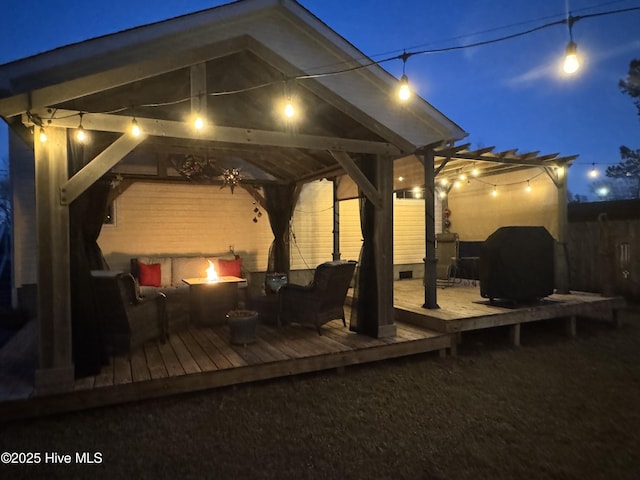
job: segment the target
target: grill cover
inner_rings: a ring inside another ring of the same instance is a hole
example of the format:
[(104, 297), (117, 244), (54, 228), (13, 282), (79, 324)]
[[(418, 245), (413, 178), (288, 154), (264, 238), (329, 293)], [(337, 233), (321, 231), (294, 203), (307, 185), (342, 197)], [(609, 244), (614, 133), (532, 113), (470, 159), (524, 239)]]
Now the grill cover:
[(481, 296), (492, 300), (496, 298), (507, 300), (522, 301), (529, 301), (539, 299), (552, 294), (554, 289), (554, 255), (555, 241), (545, 227), (511, 226), (500, 228), (488, 237), (481, 248), (480, 257), (480, 284)]

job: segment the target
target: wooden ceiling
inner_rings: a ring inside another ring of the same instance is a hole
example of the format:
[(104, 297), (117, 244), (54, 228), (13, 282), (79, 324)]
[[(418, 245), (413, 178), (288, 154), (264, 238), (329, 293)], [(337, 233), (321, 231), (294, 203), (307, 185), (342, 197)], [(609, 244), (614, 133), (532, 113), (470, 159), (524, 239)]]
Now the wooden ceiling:
[[(314, 80), (285, 81), (285, 74), (248, 49), (207, 61), (204, 67), (207, 73), (205, 87), (207, 128), (213, 130), (228, 127), (250, 131), (280, 132), (294, 136), (310, 135), (315, 137), (357, 140), (385, 145), (388, 141), (367, 128), (313, 91)], [(241, 168), (243, 177), (256, 183), (271, 182), (302, 182), (343, 173), (342, 169), (327, 148), (295, 148), (280, 146), (257, 145), (250, 142), (241, 144), (195, 138), (181, 138), (155, 135), (149, 137), (112, 170), (124, 174), (133, 170), (141, 173), (146, 162), (149, 178), (175, 180), (179, 178), (174, 166), (189, 155), (201, 159), (208, 159), (220, 169)], [(79, 124), (81, 111), (85, 130), (95, 114), (141, 119), (149, 119), (173, 122), (188, 122), (191, 115), (193, 93), (191, 68), (180, 69), (54, 105), (41, 121), (46, 124), (51, 117), (55, 125), (65, 120), (67, 125)], [(297, 108), (295, 121), (286, 121), (282, 113), (284, 96), (291, 97)], [(92, 140), (100, 143), (101, 137), (113, 135), (97, 131), (91, 132)], [(359, 153), (351, 153), (352, 158), (358, 157)]]

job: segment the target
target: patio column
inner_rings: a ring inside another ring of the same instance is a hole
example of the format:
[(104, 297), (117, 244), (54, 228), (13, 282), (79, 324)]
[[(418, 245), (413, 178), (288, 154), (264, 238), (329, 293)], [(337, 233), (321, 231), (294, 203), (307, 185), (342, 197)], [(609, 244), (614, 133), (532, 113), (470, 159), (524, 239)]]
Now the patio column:
[(377, 338), (392, 337), (396, 335), (396, 327), (394, 321), (394, 302), (393, 285), (394, 281), (393, 260), (393, 162), (391, 158), (381, 155), (376, 155), (376, 162), (377, 176), (376, 174), (377, 189), (380, 195), (381, 205), (375, 208), (375, 221), (374, 244), (378, 285), (378, 329)]
[(67, 144), (67, 130), (63, 128), (46, 127), (47, 141), (42, 143), (35, 135), (34, 141), (36, 214), (38, 247), (38, 368), (35, 373), (35, 384), (36, 394), (66, 390), (74, 382), (74, 368), (72, 354), (69, 236), (69, 207), (62, 204), (60, 186), (68, 179)]
[(424, 279), (424, 301), (423, 308), (432, 309), (440, 308), (437, 302), (436, 273), (436, 265), (435, 234), (435, 183), (434, 160), (434, 152), (431, 147), (425, 151), (423, 164), (424, 170), (424, 185), (425, 215), (425, 256)]

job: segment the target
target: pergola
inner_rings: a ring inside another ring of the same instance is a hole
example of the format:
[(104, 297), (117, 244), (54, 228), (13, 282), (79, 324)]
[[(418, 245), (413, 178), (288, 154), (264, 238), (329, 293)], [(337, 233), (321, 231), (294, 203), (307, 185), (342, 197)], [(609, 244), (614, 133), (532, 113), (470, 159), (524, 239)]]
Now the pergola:
[[(132, 156), (151, 168), (147, 174), (123, 175), (124, 185), (137, 180), (184, 181), (175, 163), (187, 155), (213, 159), (217, 171), (241, 167), (246, 177), (241, 185), (261, 201), (260, 188), (266, 185), (299, 185), (317, 179), (349, 175), (374, 210), (375, 224), (372, 242), (375, 260), (377, 311), (375, 330), (368, 333), (380, 337), (395, 335), (393, 304), (393, 211), (394, 165), (424, 176), (425, 189), (434, 193), (434, 177), (470, 161), (491, 161), (496, 171), (543, 165), (558, 186), (558, 196), (566, 198), (566, 179), (557, 172), (572, 158), (511, 152), (493, 153), (492, 148), (472, 151), (453, 145), (467, 133), (419, 97), (403, 107), (393, 101), (397, 81), (294, 0), (246, 0), (75, 44), (0, 66), (0, 114), (11, 127), (12, 143), (33, 144), (32, 158), (11, 158), (11, 162), (33, 161), (35, 185), (35, 223), (37, 227), (39, 358), (35, 387), (44, 392), (72, 382), (74, 374), (71, 332), (70, 207), (97, 181)], [(79, 168), (72, 168), (69, 160), (75, 145), (72, 137), (80, 125), (91, 135), (91, 147), (83, 147), (88, 160)], [(433, 195), (426, 195), (426, 228), (428, 273), (435, 273)], [(291, 97), (299, 111), (295, 123), (281, 117), (282, 101)], [(425, 306), (435, 306), (435, 275), (430, 275), (425, 290)], [(190, 122), (196, 114), (205, 116), (209, 125), (199, 131)], [(351, 70), (347, 73), (328, 75), (333, 64)], [(143, 132), (138, 137), (129, 134), (134, 119)], [(47, 137), (46, 143), (37, 139), (42, 129)]]

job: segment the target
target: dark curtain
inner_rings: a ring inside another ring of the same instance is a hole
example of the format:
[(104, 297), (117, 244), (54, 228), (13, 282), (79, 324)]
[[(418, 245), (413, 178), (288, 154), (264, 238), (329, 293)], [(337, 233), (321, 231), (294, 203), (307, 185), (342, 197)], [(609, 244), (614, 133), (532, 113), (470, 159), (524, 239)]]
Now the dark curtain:
[(271, 228), (274, 235), (274, 239), (270, 247), (269, 254), (267, 272), (273, 273), (276, 272), (289, 274), (290, 266), (289, 225), (295, 205), (295, 184), (270, 184), (263, 187), (265, 202), (265, 207), (268, 213)]
[[(360, 190), (360, 221), (363, 238), (358, 267), (356, 271), (353, 305), (350, 321), (350, 330), (372, 336), (377, 336), (378, 316), (378, 307), (377, 278), (374, 245), (375, 217), (375, 207)], [(363, 159), (357, 162), (359, 167), (373, 185), (376, 185), (376, 162), (371, 160)]]
[[(69, 213), (71, 301), (73, 355), (76, 377), (94, 375), (100, 372), (101, 367), (108, 362), (105, 345), (99, 327), (93, 286), (90, 271), (96, 269), (103, 269), (107, 267), (97, 241), (107, 209), (107, 202), (111, 184), (105, 178), (96, 182), (74, 201), (70, 204)], [(71, 176), (80, 170), (88, 161), (90, 154), (83, 146), (71, 141), (69, 145), (69, 175)]]

